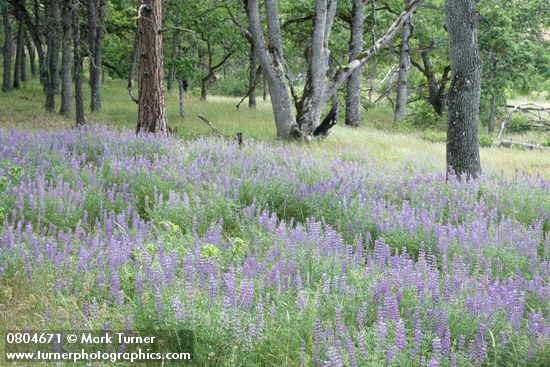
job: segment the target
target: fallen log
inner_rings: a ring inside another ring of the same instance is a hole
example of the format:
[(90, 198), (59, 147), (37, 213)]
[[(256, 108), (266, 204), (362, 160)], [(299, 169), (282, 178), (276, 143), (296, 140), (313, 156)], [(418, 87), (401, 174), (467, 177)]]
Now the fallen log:
[(545, 150), (550, 148), (539, 145), (530, 143), (519, 142), (510, 140), (498, 140), (500, 141), (495, 141), (493, 145), (499, 147), (520, 147), (525, 149), (534, 150)]

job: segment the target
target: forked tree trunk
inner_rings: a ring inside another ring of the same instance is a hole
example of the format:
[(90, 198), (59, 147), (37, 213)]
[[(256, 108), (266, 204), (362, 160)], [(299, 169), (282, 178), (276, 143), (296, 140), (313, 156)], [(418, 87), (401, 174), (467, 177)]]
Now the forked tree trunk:
[(71, 74), (73, 61), (72, 38), (71, 15), (70, 11), (71, 5), (71, 0), (63, 0), (62, 5), (62, 20), (63, 32), (62, 55), (62, 74), (61, 103), (60, 114), (69, 117), (72, 111), (72, 76)]
[(13, 49), (11, 28), (9, 16), (8, 6), (6, 3), (2, 3), (2, 10), (3, 26), (4, 34), (3, 57), (3, 78), (2, 91), (6, 92), (12, 89), (12, 76), (11, 72), (12, 68), (12, 55)]
[(397, 89), (395, 109), (394, 122), (402, 121), (406, 117), (407, 103), (407, 97), (408, 73), (410, 65), (410, 49), (409, 42), (412, 35), (412, 16), (409, 16), (403, 25), (402, 39), (400, 53), (400, 59)]
[(71, 11), (72, 17), (73, 49), (74, 55), (73, 59), (74, 63), (74, 73), (75, 95), (76, 125), (79, 126), (85, 126), (86, 122), (84, 112), (84, 103), (82, 89), (82, 77), (83, 65), (81, 51), (81, 45), (80, 26), (78, 12), (78, 8), (81, 0), (72, 0), (72, 7)]
[(392, 39), (405, 20), (418, 6), (423, 0), (415, 0), (410, 3), (408, 10), (400, 14), (384, 35), (380, 38), (367, 50), (361, 52), (344, 67), (339, 70), (331, 80), (327, 81), (327, 70), (329, 53), (328, 44), (336, 10), (336, 0), (316, 0), (316, 8), (311, 45), (311, 56), (309, 60), (307, 78), (302, 98), (295, 101), (298, 113), (295, 118), (293, 102), (290, 96), (286, 83), (285, 60), (283, 53), (277, 0), (265, 0), (268, 41), (266, 45), (261, 25), (258, 0), (247, 0), (247, 12), (250, 32), (255, 45), (270, 92), (278, 137), (284, 139), (310, 139), (320, 125), (320, 116), (326, 103), (335, 92), (339, 89), (352, 73), (365, 63), (386, 44)]
[[(361, 68), (357, 68), (350, 76), (347, 83), (346, 106), (345, 124), (349, 126), (356, 127), (360, 126), (361, 122)], [(349, 46), (350, 55), (349, 62), (353, 61), (356, 56), (363, 50), (363, 33), (365, 18), (365, 0), (353, 0), (352, 9), (352, 15), (351, 32)]]
[(139, 36), (139, 65), (138, 69), (139, 87), (139, 105), (137, 132), (152, 133), (167, 132), (167, 121), (164, 96), (163, 85), (164, 76), (163, 69), (162, 36), (160, 31), (162, 27), (162, 15), (161, 0), (143, 0), (139, 10), (138, 28)]
[[(252, 37), (262, 65), (263, 74), (267, 82), (271, 98), (278, 139), (288, 139), (294, 137), (299, 137), (292, 101), (286, 85), (286, 80), (284, 66), (284, 55), (282, 46), (281, 33), (278, 11), (278, 5), (277, 0), (266, 0), (265, 2), (267, 23), (268, 27), (268, 42), (265, 41), (261, 24), (260, 17), (258, 0), (248, 0), (247, 4), (247, 12), (250, 31)], [(269, 48), (269, 54), (266, 52)]]
[(481, 80), (481, 63), (477, 35), (477, 27), (480, 14), (475, 10), (476, 0), (445, 0), (446, 23), (449, 35), (449, 42), (452, 78), (448, 99), (447, 161), (447, 172), (454, 172), (460, 176), (464, 175), (475, 178), (481, 174), (481, 168), (479, 151), (478, 132)]

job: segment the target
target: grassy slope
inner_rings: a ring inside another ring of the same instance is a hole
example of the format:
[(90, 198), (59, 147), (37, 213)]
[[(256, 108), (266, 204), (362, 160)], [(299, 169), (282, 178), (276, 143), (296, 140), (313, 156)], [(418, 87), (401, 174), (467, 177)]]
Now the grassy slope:
[[(443, 170), (445, 159), (445, 144), (427, 142), (419, 138), (419, 132), (399, 132), (391, 131), (392, 112), (382, 108), (364, 114), (365, 127), (354, 130), (338, 125), (324, 142), (313, 142), (305, 149), (310, 149), (316, 154), (328, 153), (351, 155), (357, 150), (365, 150), (376, 160), (388, 164), (399, 163), (399, 167), (407, 166), (413, 169), (423, 168)], [(174, 95), (167, 95), (167, 105), (169, 125), (178, 128), (178, 135), (187, 138), (210, 133), (209, 128), (196, 117), (200, 113), (209, 118), (225, 135), (232, 136), (239, 131), (243, 132), (246, 139), (274, 140), (275, 130), (269, 102), (264, 102), (259, 99), (257, 111), (247, 110), (246, 101), (238, 112), (235, 107), (238, 101), (236, 98), (212, 97), (206, 102), (199, 101), (197, 97), (189, 96), (186, 101), (187, 118), (183, 119), (178, 116), (178, 96)], [(33, 128), (51, 128), (61, 126), (71, 126), (74, 122), (62, 118), (55, 114), (46, 113), (42, 107), (43, 99), (37, 80), (28, 83), (20, 90), (0, 94), (0, 126), (13, 126)], [(531, 151), (503, 148), (481, 148), (482, 163), (486, 172), (491, 173), (502, 171), (509, 176), (513, 176), (518, 170), (550, 178), (550, 155), (546, 152)], [(134, 129), (138, 106), (131, 102), (122, 81), (110, 81), (103, 86), (103, 111), (96, 115), (87, 114), (88, 118), (114, 127)], [(85, 101), (90, 100), (86, 94)]]

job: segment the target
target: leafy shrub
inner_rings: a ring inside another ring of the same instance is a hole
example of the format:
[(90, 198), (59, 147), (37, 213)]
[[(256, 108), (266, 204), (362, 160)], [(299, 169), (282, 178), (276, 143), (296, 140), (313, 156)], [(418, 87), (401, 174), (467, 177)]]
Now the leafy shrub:
[(529, 124), (529, 119), (525, 116), (518, 114), (514, 114), (506, 126), (506, 128), (509, 132), (518, 133), (529, 131), (532, 128)]
[(407, 117), (405, 123), (417, 128), (442, 129), (446, 124), (447, 118), (445, 113), (441, 115), (436, 114), (432, 106), (424, 101), (422, 101), (413, 105), (410, 112)]
[(447, 136), (446, 132), (430, 130), (425, 130), (421, 136), (421, 139), (427, 141), (435, 143), (445, 143), (447, 140)]
[(222, 78), (209, 86), (209, 93), (213, 95), (229, 96), (236, 97), (241, 97), (247, 92), (248, 88), (248, 81), (237, 78), (233, 79), (233, 78)]
[(480, 135), (479, 138), (479, 143), (481, 147), (491, 147), (493, 144), (493, 139), (491, 136), (487, 135)]

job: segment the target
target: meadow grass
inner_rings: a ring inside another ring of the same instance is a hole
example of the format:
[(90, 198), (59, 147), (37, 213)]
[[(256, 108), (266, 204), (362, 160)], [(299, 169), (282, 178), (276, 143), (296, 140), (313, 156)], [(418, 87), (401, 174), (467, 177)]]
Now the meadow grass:
[[(331, 154), (353, 156), (357, 151), (368, 152), (369, 156), (389, 169), (389, 165), (417, 167), (420, 161), (424, 167), (427, 161), (432, 169), (442, 171), (445, 167), (445, 142), (428, 142), (422, 139), (422, 131), (392, 126), (393, 115), (389, 106), (383, 105), (368, 111), (363, 111), (363, 126), (358, 129), (349, 128), (342, 124), (335, 127), (327, 139), (303, 145), (303, 149), (310, 150), (316, 155)], [(210, 129), (197, 116), (201, 114), (207, 117), (225, 136), (232, 137), (238, 132), (242, 132), (246, 140), (252, 139), (266, 141), (275, 141), (276, 133), (270, 103), (259, 98), (256, 110), (247, 109), (246, 100), (237, 111), (238, 98), (209, 96), (207, 101), (200, 101), (198, 97), (190, 95), (186, 96), (186, 118), (179, 117), (178, 93), (166, 93), (166, 101), (169, 126), (177, 129), (176, 137), (191, 138), (211, 134)], [(0, 94), (0, 123), (4, 126), (23, 127), (32, 129), (43, 128), (47, 129), (73, 125), (73, 121), (62, 117), (57, 114), (45, 112), (43, 107), (44, 97), (36, 80), (30, 80), (21, 89)], [(503, 173), (510, 178), (520, 172), (550, 178), (550, 154), (546, 151), (528, 151), (517, 149), (489, 147), (481, 149), (482, 165), (486, 173), (495, 174)], [(86, 104), (87, 120), (99, 122), (113, 128), (135, 129), (137, 114), (137, 105), (131, 101), (122, 80), (111, 80), (102, 85), (102, 102), (103, 108), (101, 113), (91, 114)], [(532, 132), (511, 137), (517, 140), (541, 142), (541, 133)], [(85, 102), (89, 101), (88, 91), (85, 87)]]

